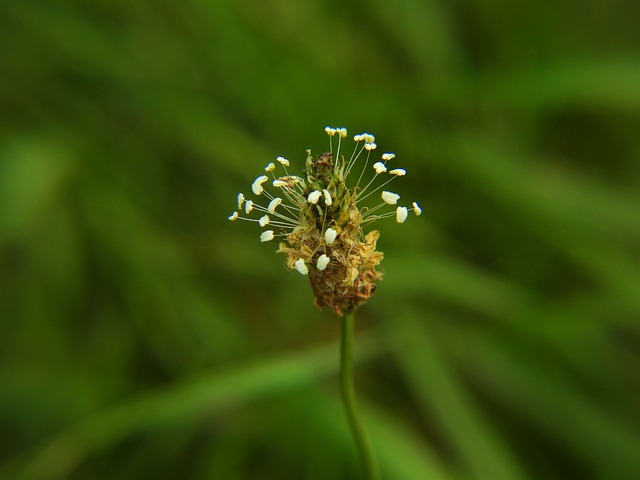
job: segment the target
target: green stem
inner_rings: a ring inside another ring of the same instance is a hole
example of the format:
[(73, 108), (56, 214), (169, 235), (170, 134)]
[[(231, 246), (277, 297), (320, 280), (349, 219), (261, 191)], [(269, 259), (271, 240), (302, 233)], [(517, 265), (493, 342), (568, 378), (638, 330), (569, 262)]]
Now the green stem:
[(379, 479), (377, 464), (369, 441), (365, 431), (357, 408), (355, 391), (353, 379), (353, 350), (354, 328), (354, 313), (352, 312), (342, 317), (341, 352), (341, 366), (340, 377), (343, 402), (351, 433), (354, 441), (362, 464), (364, 480), (375, 480)]

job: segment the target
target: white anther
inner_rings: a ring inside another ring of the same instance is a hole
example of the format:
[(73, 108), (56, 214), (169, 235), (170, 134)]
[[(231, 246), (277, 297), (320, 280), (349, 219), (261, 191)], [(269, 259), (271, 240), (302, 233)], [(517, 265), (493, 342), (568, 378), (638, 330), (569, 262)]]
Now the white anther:
[(327, 189), (323, 189), (325, 204), (328, 206), (332, 205), (332, 198), (329, 191)]
[(308, 268), (305, 264), (303, 259), (301, 258), (294, 263), (296, 269), (299, 273), (303, 275), (307, 275), (308, 273)]
[(378, 147), (377, 146), (375, 143), (371, 142), (367, 143), (365, 143), (365, 149), (369, 151), (374, 150)]
[(265, 168), (265, 172), (270, 172), (274, 170), (275, 168), (275, 164), (273, 163), (269, 163)]
[(253, 210), (254, 206), (254, 202), (251, 200), (247, 200), (245, 203), (245, 212), (248, 214)]
[(227, 218), (231, 221), (233, 221), (237, 220), (238, 216), (238, 212), (236, 210), (234, 213)]
[(367, 133), (364, 134), (364, 138), (365, 142), (370, 143), (374, 143), (375, 141), (375, 136)]
[(237, 199), (238, 209), (242, 209), (242, 206), (245, 200), (245, 196), (241, 193), (239, 193), (237, 197)]
[(266, 175), (262, 175), (255, 180), (252, 185), (252, 190), (256, 195), (260, 195), (263, 193), (264, 189), (261, 185), (269, 179)]
[(321, 196), (322, 194), (323, 193), (317, 190), (314, 190), (309, 194), (307, 199), (309, 203), (316, 204)]
[(417, 216), (421, 215), (422, 211), (422, 210), (416, 202), (413, 202), (413, 210), (416, 216)]
[(280, 188), (285, 187), (289, 184), (285, 181), (281, 180), (274, 180), (273, 182), (273, 186), (277, 188)]
[(333, 244), (337, 236), (337, 231), (331, 228), (327, 228), (327, 229), (324, 236), (326, 244), (329, 245)]
[(330, 262), (330, 258), (325, 254), (323, 254), (318, 258), (317, 263), (317, 269), (321, 271), (324, 271)]
[(373, 166), (376, 172), (376, 174), (380, 174), (385, 172), (387, 171), (387, 167), (381, 162), (376, 162)]
[(383, 191), (381, 195), (382, 200), (386, 203), (392, 205), (396, 204), (398, 200), (400, 197), (400, 195), (387, 191)]
[(270, 241), (274, 239), (274, 233), (272, 230), (269, 230), (262, 232), (260, 236), (260, 240), (261, 242), (265, 242)]
[(330, 136), (334, 136), (336, 132), (336, 129), (328, 126), (326, 127), (325, 128), (325, 132)]
[(340, 135), (342, 138), (346, 138), (347, 134), (347, 129), (343, 127), (344, 128), (337, 129), (337, 131)]
[(273, 214), (274, 212), (275, 214), (275, 209), (282, 203), (282, 199), (279, 197), (275, 197), (275, 198), (271, 200), (267, 208), (268, 212)]
[(270, 220), (269, 216), (265, 214), (265, 215), (260, 218), (258, 222), (261, 227), (263, 227), (269, 224)]
[(386, 161), (390, 160), (396, 157), (394, 153), (385, 153), (382, 155), (382, 159)]
[(392, 175), (403, 176), (406, 174), (406, 170), (402, 169), (394, 169), (389, 172)]
[(278, 156), (276, 160), (284, 166), (286, 167), (290, 165), (290, 163), (286, 158), (279, 156)]
[(365, 139), (365, 134), (359, 134), (354, 136), (354, 140), (355, 142), (359, 142)]
[(406, 219), (408, 215), (408, 212), (406, 207), (398, 207), (396, 210), (396, 221), (399, 223), (403, 223)]

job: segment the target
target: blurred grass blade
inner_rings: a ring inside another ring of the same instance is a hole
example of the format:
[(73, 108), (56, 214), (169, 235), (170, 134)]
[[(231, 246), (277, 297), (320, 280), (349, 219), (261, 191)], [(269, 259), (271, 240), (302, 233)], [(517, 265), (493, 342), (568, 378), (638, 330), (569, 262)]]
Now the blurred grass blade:
[(515, 480), (528, 478), (505, 440), (491, 424), (489, 417), (474, 402), (470, 394), (460, 382), (442, 354), (438, 351), (426, 329), (427, 316), (420, 318), (408, 309), (399, 309), (385, 326), (387, 337), (392, 343), (394, 356), (407, 382), (415, 395), (424, 417), (437, 426), (447, 443), (454, 449), (470, 478), (478, 479)]
[[(53, 479), (66, 477), (91, 453), (122, 441), (126, 437), (140, 430), (163, 428), (173, 424), (179, 424), (204, 415), (221, 414), (225, 409), (308, 386), (323, 377), (336, 373), (338, 368), (337, 344), (330, 345), (260, 361), (246, 367), (236, 367), (214, 375), (175, 386), (167, 391), (149, 395), (95, 415), (54, 440), (27, 461), (25, 469), (20, 472), (10, 465), (0, 471), (7, 478), (36, 479)], [(357, 359), (367, 359), (381, 352), (370, 338), (359, 337)]]

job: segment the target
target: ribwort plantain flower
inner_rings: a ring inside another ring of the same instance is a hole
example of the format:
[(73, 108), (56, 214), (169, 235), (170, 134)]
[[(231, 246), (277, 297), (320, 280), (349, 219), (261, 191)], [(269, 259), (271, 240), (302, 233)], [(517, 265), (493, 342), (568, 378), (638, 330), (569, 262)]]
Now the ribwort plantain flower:
[[(365, 234), (364, 229), (377, 220), (394, 217), (398, 223), (404, 223), (411, 210), (416, 216), (421, 214), (421, 208), (414, 201), (411, 207), (397, 205), (401, 195), (382, 188), (407, 172), (402, 168), (389, 168), (396, 154), (386, 153), (374, 159), (377, 146), (373, 135), (366, 133), (353, 136), (355, 144), (347, 159), (341, 152), (348, 131), (344, 128), (325, 127), (330, 140), (330, 151), (313, 158), (309, 149), (302, 176), (289, 173), (290, 161), (282, 157), (277, 157), (277, 163), (269, 163), (262, 174), (253, 181), (250, 188), (257, 200), (246, 199), (243, 193), (237, 195), (237, 211), (228, 217), (232, 222), (239, 219), (256, 222), (265, 229), (260, 235), (260, 242), (269, 242), (277, 237), (282, 240), (277, 251), (286, 255), (289, 268), (309, 277), (318, 308), (328, 307), (339, 316), (351, 313), (371, 297), (382, 274), (377, 269), (384, 255), (376, 249), (379, 232), (374, 229)], [(372, 207), (365, 206), (362, 202), (378, 194), (381, 201)], [(359, 175), (350, 188), (347, 183), (352, 177), (354, 168), (362, 164)], [(370, 164), (372, 164), (372, 178), (366, 179)], [(281, 169), (283, 174), (277, 174), (276, 169)]]

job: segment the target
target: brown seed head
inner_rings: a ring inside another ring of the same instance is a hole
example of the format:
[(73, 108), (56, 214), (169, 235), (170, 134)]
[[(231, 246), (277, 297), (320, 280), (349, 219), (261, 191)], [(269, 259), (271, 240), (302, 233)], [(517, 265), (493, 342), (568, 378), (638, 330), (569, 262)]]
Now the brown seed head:
[[(243, 194), (238, 194), (238, 210), (244, 209), (247, 215), (254, 210), (261, 211), (259, 221), (247, 218), (235, 212), (228, 218), (257, 221), (263, 228), (268, 225), (281, 230), (277, 234), (272, 230), (264, 230), (260, 236), (261, 242), (270, 241), (276, 236), (284, 237), (277, 251), (287, 256), (287, 266), (309, 277), (316, 304), (319, 308), (327, 307), (339, 316), (349, 313), (370, 299), (382, 274), (377, 268), (384, 255), (375, 248), (380, 234), (376, 229), (364, 234), (363, 227), (378, 219), (394, 216), (399, 224), (407, 219), (408, 207), (398, 206), (395, 211), (377, 214), (378, 209), (396, 204), (400, 196), (392, 192), (382, 191), (380, 204), (372, 208), (362, 207), (360, 202), (379, 190), (396, 177), (407, 173), (404, 169), (387, 170), (386, 166), (396, 155), (389, 153), (382, 154), (381, 161), (372, 164), (376, 175), (363, 186), (359, 186), (365, 175), (371, 153), (376, 147), (374, 135), (366, 134), (355, 135), (355, 150), (348, 161), (340, 155), (342, 139), (347, 135), (346, 129), (325, 128), (331, 139), (338, 136), (338, 144), (335, 153), (331, 142), (331, 151), (314, 158), (309, 150), (305, 166), (304, 177), (292, 175), (287, 171), (289, 161), (281, 157), (277, 158), (286, 174), (277, 178), (273, 172), (276, 164), (270, 163), (264, 170), (273, 176), (273, 186), (282, 192), (273, 196), (264, 187), (268, 180), (266, 175), (259, 176), (252, 184), (252, 191), (258, 196), (264, 194), (270, 201), (266, 207), (245, 198)], [(354, 187), (348, 188), (346, 182), (353, 166), (364, 151), (367, 159)], [(383, 174), (391, 176), (378, 187), (374, 186), (376, 179)], [(422, 212), (414, 201), (413, 210), (417, 216)]]

